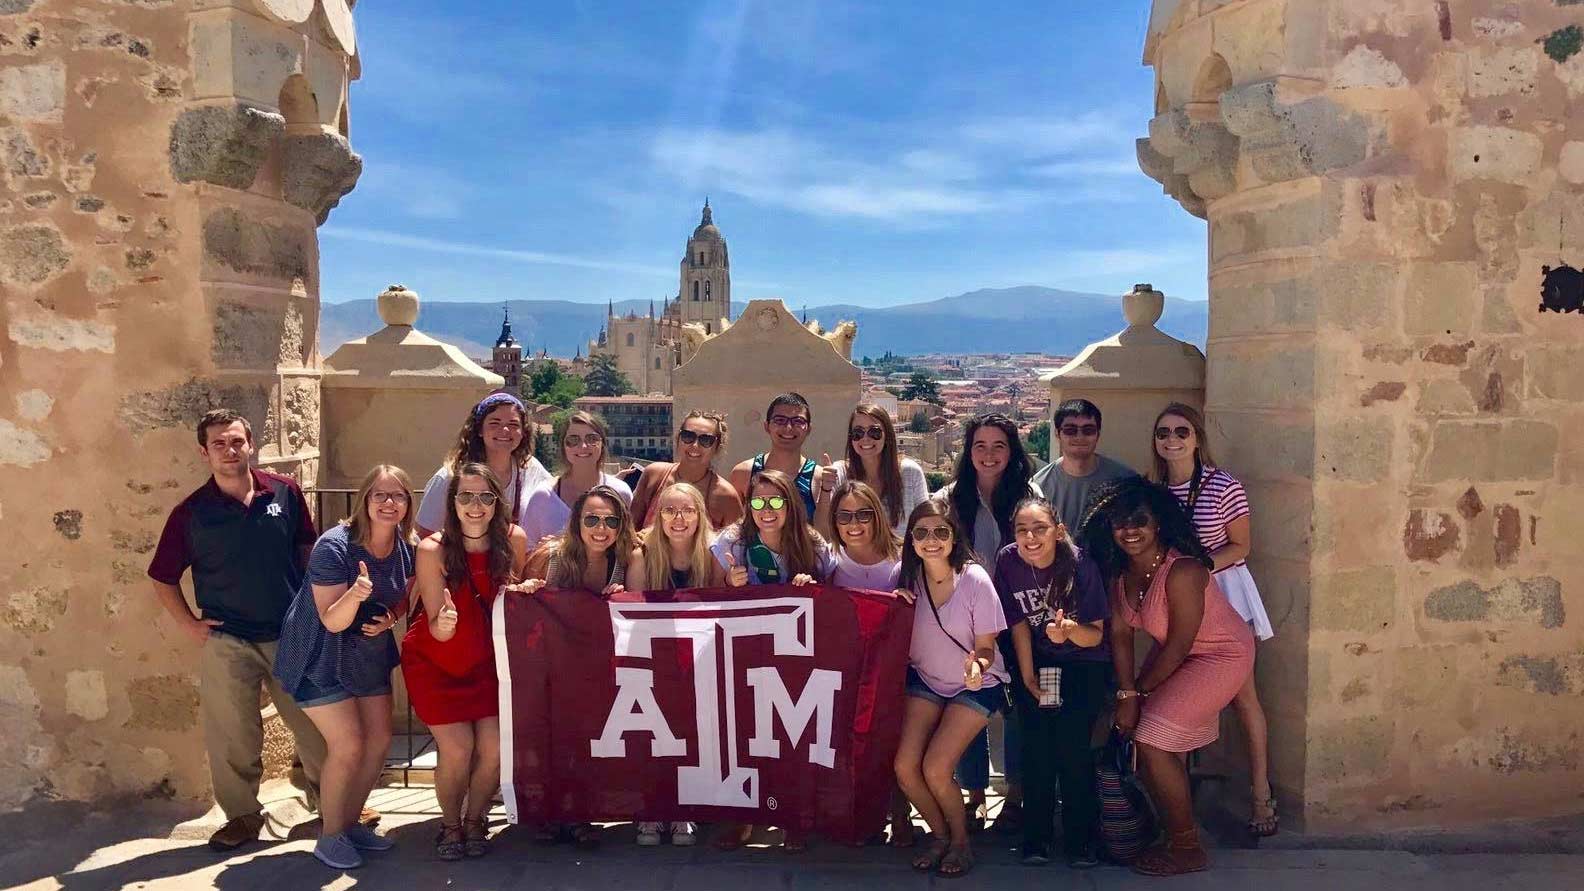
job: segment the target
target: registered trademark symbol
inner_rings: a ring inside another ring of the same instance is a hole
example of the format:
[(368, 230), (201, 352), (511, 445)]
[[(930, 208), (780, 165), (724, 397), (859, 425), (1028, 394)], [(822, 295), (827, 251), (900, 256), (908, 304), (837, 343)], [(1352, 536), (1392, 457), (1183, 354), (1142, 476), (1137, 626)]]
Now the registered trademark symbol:
[(766, 802), (766, 807), (770, 810), (776, 810), (778, 807), (778, 801), (773, 797), (767, 797)]

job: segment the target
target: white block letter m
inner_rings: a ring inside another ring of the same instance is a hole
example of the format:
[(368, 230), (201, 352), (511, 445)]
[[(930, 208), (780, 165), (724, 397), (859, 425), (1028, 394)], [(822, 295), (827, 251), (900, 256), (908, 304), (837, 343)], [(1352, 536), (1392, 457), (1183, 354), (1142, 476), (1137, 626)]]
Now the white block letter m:
[(747, 669), (746, 682), (753, 690), (755, 709), (755, 734), (749, 741), (749, 753), (754, 757), (780, 758), (780, 745), (774, 735), (773, 721), (777, 716), (793, 745), (804, 733), (811, 719), (816, 719), (815, 738), (810, 747), (809, 762), (828, 768), (834, 767), (835, 755), (831, 742), (835, 694), (841, 688), (841, 674), (837, 671), (818, 669), (812, 671), (800, 698), (794, 702), (776, 669), (767, 667)]

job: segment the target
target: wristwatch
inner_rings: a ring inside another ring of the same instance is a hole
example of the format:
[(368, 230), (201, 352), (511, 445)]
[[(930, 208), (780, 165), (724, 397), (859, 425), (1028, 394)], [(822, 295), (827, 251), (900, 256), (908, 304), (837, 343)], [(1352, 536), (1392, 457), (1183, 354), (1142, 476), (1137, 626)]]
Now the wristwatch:
[(1119, 689), (1116, 693), (1116, 700), (1120, 702), (1132, 698), (1145, 698), (1148, 694), (1135, 690)]

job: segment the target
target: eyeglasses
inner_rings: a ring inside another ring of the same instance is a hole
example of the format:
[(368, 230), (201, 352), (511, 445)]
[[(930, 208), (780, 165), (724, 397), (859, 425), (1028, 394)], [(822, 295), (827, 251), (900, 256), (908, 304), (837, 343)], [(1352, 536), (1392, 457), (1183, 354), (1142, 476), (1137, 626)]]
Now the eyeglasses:
[(1186, 426), (1168, 427), (1163, 426), (1155, 428), (1154, 435), (1156, 440), (1165, 440), (1174, 435), (1178, 440), (1188, 440), (1193, 434), (1192, 428)]
[(806, 417), (798, 416), (774, 415), (769, 420), (770, 425), (779, 428), (806, 429), (809, 425), (809, 421)]
[(1140, 510), (1123, 517), (1111, 519), (1113, 527), (1120, 530), (1146, 528), (1154, 519), (1148, 512)]
[(713, 448), (719, 441), (719, 437), (714, 434), (699, 434), (692, 430), (682, 429), (677, 435), (678, 440), (685, 445), (692, 445), (697, 444), (705, 448)]
[(599, 433), (590, 433), (585, 435), (570, 434), (563, 438), (563, 445), (568, 448), (578, 448), (586, 445), (592, 447), (600, 445), (604, 439)]
[(663, 507), (658, 510), (661, 517), (668, 520), (675, 519), (679, 517), (691, 519), (698, 515), (698, 511), (696, 507), (687, 506), (685, 507)]
[(750, 508), (755, 511), (761, 511), (766, 509), (775, 510), (782, 510), (786, 505), (786, 500), (783, 496), (759, 497), (758, 496), (750, 498), (749, 503)]
[(409, 497), (406, 492), (394, 492), (377, 491), (369, 493), (369, 500), (375, 503), (381, 504), (392, 502), (403, 504), (408, 503)]
[(1091, 437), (1097, 435), (1100, 429), (1098, 425), (1090, 424), (1084, 425), (1064, 425), (1059, 428), (1059, 433), (1064, 436), (1071, 437)]
[(954, 537), (950, 526), (935, 526), (929, 527), (915, 526), (910, 533), (915, 541), (923, 542), (931, 538), (943, 542), (949, 541)]
[(465, 506), (476, 504), (486, 507), (494, 506), (498, 499), (495, 494), (487, 492), (480, 493), (470, 492), (458, 492), (454, 498), (456, 503)]
[(622, 524), (621, 518), (614, 516), (602, 516), (590, 514), (585, 514), (582, 518), (581, 522), (583, 527), (591, 529), (595, 528), (603, 522), (606, 528), (611, 530), (615, 530), (620, 528)]
[(835, 523), (842, 525), (848, 525), (854, 523), (868, 524), (876, 520), (876, 511), (872, 509), (861, 509), (856, 511), (840, 510), (835, 513)]

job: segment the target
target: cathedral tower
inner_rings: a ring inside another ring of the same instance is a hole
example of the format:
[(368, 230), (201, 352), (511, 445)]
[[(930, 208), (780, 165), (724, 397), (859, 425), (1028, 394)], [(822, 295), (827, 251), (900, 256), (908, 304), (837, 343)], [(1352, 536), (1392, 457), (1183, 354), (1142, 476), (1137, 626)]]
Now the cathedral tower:
[(502, 376), (505, 382), (505, 388), (515, 392), (521, 380), (522, 364), (522, 347), (514, 338), (509, 317), (509, 308), (503, 308), (503, 321), (500, 334), (494, 346), (492, 357), (492, 371)]
[(686, 252), (680, 263), (680, 289), (678, 299), (678, 314), (682, 322), (696, 322), (704, 324), (708, 333), (718, 333), (720, 320), (731, 316), (730, 278), (727, 245), (719, 230), (713, 223), (711, 207), (706, 199), (702, 212), (701, 222), (688, 240)]

